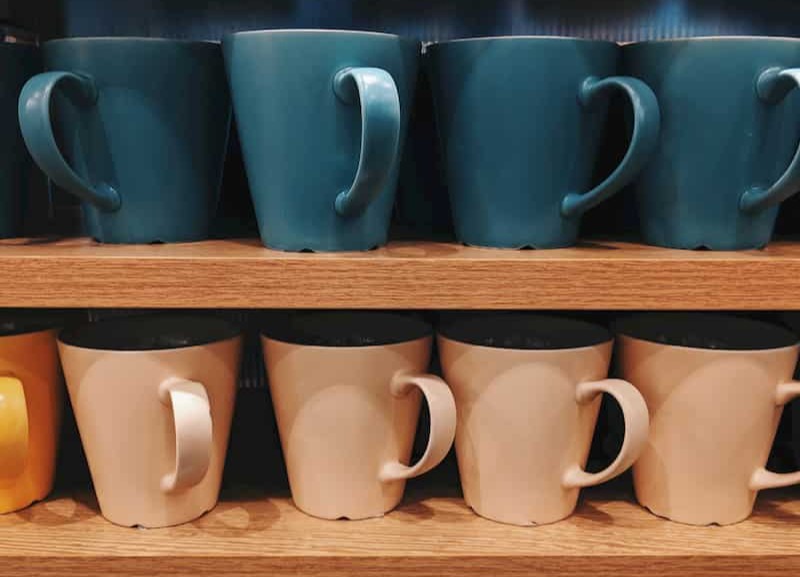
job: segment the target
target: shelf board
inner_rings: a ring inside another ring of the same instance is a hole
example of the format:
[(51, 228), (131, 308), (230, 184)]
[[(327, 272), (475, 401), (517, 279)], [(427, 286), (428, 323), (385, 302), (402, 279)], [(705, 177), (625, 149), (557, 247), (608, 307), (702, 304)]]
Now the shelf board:
[(764, 250), (739, 252), (677, 251), (619, 242), (591, 242), (572, 249), (513, 251), (474, 248), (450, 243), (405, 240), (371, 252), (314, 254), (277, 252), (263, 248), (256, 239), (211, 241), (187, 244), (133, 246), (101, 245), (86, 239), (42, 240), (0, 240), (0, 270), (7, 271), (0, 289), (0, 307), (286, 308), (409, 308), (432, 309), (716, 309), (760, 310), (800, 309), (800, 243), (779, 241)]
[(494, 523), (475, 516), (457, 496), (429, 497), (412, 493), (401, 507), (384, 518), (361, 521), (327, 521), (311, 518), (297, 511), (288, 497), (269, 497), (253, 490), (225, 496), (216, 509), (192, 523), (167, 529), (149, 530), (117, 527), (101, 519), (92, 496), (56, 497), (25, 510), (0, 517), (0, 574), (45, 577), (68, 574), (87, 576), (182, 575), (196, 577), (224, 575), (236, 577), (302, 575), (309, 577), (343, 575), (427, 577), (509, 575), (623, 577), (627, 576), (674, 577), (700, 574), (777, 576), (784, 577), (800, 572), (800, 549), (796, 541), (800, 510), (797, 492), (763, 493), (754, 516), (741, 524), (724, 527), (693, 527), (660, 520), (625, 498), (590, 489), (573, 517), (552, 525), (522, 528)]

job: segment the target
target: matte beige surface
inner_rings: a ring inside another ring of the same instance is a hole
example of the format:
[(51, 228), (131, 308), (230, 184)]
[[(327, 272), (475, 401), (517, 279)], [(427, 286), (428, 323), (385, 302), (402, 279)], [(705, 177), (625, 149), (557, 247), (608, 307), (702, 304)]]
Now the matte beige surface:
[[(87, 349), (59, 343), (68, 389), (101, 511), (107, 519), (119, 525), (153, 527), (173, 525), (189, 521), (214, 507), (218, 496), (232, 418), (241, 350), (241, 337), (206, 345), (159, 351), (108, 351)], [(161, 385), (174, 378), (201, 383), (208, 397), (213, 428), (210, 459), (207, 471), (195, 485), (174, 490), (162, 485), (163, 480), (181, 467), (176, 462), (176, 427), (171, 406), (162, 400)]]
[(735, 252), (673, 250), (615, 241), (589, 240), (574, 248), (533, 251), (513, 251), (467, 247), (454, 243), (423, 241), (395, 241), (377, 250), (359, 253), (309, 254), (288, 253), (265, 249), (258, 239), (235, 239), (160, 245), (99, 245), (87, 239), (17, 239), (0, 242), (0, 269), (14, 271), (14, 282), (0, 284), (0, 302), (4, 306), (41, 307), (260, 308), (537, 309), (700, 310), (800, 310), (800, 242), (777, 241), (762, 250)]
[(644, 452), (633, 468), (637, 499), (655, 514), (680, 522), (699, 525), (736, 523), (748, 517), (751, 513), (758, 489), (800, 482), (800, 474), (781, 476), (767, 473), (764, 469), (785, 402), (800, 394), (800, 385), (791, 383), (798, 357), (798, 346), (762, 351), (731, 351), (698, 349), (665, 345), (622, 336), (619, 340), (619, 366), (622, 375), (636, 386), (645, 397), (651, 416), (650, 436)]
[[(612, 347), (611, 341), (597, 346), (559, 350), (520, 350), (478, 346), (459, 342), (439, 336), (438, 341), (444, 375), (454, 392), (458, 410), (456, 449), (462, 486), (466, 503), (478, 514), (493, 520), (520, 525), (553, 523), (570, 515), (575, 508), (580, 487), (599, 484), (625, 471), (638, 456), (647, 438), (647, 409), (641, 397), (630, 384), (616, 380), (606, 380)], [(605, 471), (591, 475), (584, 471), (595, 427), (603, 390), (619, 398), (626, 421), (626, 438), (619, 456)]]
[[(398, 344), (358, 347), (322, 347), (291, 344), (262, 337), (271, 394), (293, 498), (299, 509), (313, 516), (328, 519), (359, 519), (381, 516), (395, 507), (401, 500), (407, 478), (424, 473), (443, 459), (453, 442), (456, 418), (455, 406), (447, 386), (437, 377), (423, 374), (428, 369), (432, 339), (428, 337)], [(408, 466), (419, 417), (421, 390), (428, 399), (431, 412), (431, 440), (425, 454), (418, 463)]]

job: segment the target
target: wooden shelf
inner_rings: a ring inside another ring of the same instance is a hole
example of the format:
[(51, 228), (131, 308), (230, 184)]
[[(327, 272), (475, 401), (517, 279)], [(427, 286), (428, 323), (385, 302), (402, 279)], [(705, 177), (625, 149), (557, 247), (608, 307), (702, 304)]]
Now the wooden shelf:
[(322, 521), (297, 512), (288, 497), (275, 498), (251, 491), (225, 496), (216, 509), (192, 523), (168, 529), (150, 530), (115, 527), (101, 518), (93, 499), (87, 495), (55, 498), (22, 511), (0, 517), (0, 575), (44, 577), (69, 574), (86, 576), (181, 575), (197, 577), (224, 575), (236, 577), (302, 575), (306, 577), (342, 575), (431, 577), (516, 575), (620, 577), (631, 576), (671, 577), (713, 574), (776, 576), (796, 575), (800, 570), (800, 550), (797, 540), (800, 512), (799, 493), (763, 493), (754, 516), (746, 522), (726, 527), (691, 527), (658, 519), (623, 497), (604, 494), (603, 490), (589, 490), (574, 517), (552, 525), (523, 528), (494, 523), (475, 516), (458, 497), (434, 497), (411, 493), (400, 508), (382, 519), (359, 521)]
[(800, 308), (800, 243), (776, 242), (766, 250), (735, 253), (669, 250), (617, 242), (596, 242), (576, 248), (542, 251), (512, 251), (472, 248), (455, 244), (413, 241), (395, 242), (382, 249), (364, 253), (303, 254), (278, 252), (263, 248), (257, 240), (231, 240), (171, 245), (127, 246), (101, 245), (85, 239), (52, 240), (14, 240), (0, 242), (0, 269), (7, 273), (0, 287), (0, 305), (10, 307), (292, 308), (569, 309), (710, 309), (771, 310)]

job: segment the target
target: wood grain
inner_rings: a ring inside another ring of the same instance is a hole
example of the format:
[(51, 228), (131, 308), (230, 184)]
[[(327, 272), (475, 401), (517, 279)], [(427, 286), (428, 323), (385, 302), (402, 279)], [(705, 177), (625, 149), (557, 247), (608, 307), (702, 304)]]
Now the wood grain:
[(67, 574), (88, 576), (164, 574), (185, 576), (228, 575), (239, 576), (276, 575), (332, 576), (337, 575), (481, 576), (492, 575), (627, 576), (748, 575), (785, 577), (800, 572), (800, 548), (797, 543), (797, 531), (800, 526), (800, 492), (764, 493), (753, 518), (737, 525), (724, 527), (690, 527), (654, 517), (627, 498), (589, 491), (573, 517), (553, 525), (525, 528), (497, 524), (475, 516), (457, 496), (433, 497), (410, 495), (399, 509), (383, 518), (357, 522), (317, 520), (297, 511), (287, 496), (276, 497), (243, 490), (224, 497), (216, 509), (192, 523), (168, 529), (148, 530), (116, 527), (101, 519), (94, 501), (86, 495), (57, 497), (0, 519), (0, 575), (34, 575), (42, 577)]
[(800, 243), (779, 242), (762, 251), (724, 252), (670, 250), (616, 242), (586, 244), (576, 248), (542, 251), (510, 251), (474, 248), (446, 243), (407, 241), (366, 253), (304, 254), (278, 252), (263, 248), (257, 240), (226, 240), (188, 244), (133, 246), (100, 245), (85, 239), (49, 241), (20, 239), (0, 242), (0, 270), (8, 271), (7, 281), (0, 285), (0, 307), (325, 308), (524, 309), (653, 309), (728, 309), (753, 310), (800, 309)]

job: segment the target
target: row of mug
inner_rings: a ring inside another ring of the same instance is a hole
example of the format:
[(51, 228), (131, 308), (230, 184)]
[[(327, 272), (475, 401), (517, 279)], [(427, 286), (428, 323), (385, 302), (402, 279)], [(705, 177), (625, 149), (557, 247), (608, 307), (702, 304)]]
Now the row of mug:
[[(615, 338), (605, 327), (577, 320), (524, 313), (457, 316), (447, 319), (436, 329), (444, 379), (429, 373), (433, 328), (416, 317), (382, 312), (299, 313), (273, 323), (261, 333), (269, 385), (294, 504), (309, 515), (330, 519), (383, 516), (401, 501), (406, 480), (432, 469), (445, 457), (454, 441), (465, 501), (479, 516), (520, 525), (551, 523), (571, 515), (582, 487), (600, 484), (632, 467), (638, 502), (658, 515), (690, 524), (733, 523), (750, 516), (758, 490), (800, 483), (800, 472), (777, 474), (764, 468), (784, 405), (800, 394), (800, 384), (792, 380), (800, 349), (797, 337), (788, 330), (759, 321), (727, 316), (653, 313), (618, 321), (618, 372), (625, 380), (607, 378)], [(61, 401), (60, 360), (102, 514), (117, 525), (157, 527), (187, 522), (216, 506), (232, 417), (241, 349), (240, 332), (226, 321), (212, 317), (157, 315), (104, 320), (58, 332), (9, 319), (0, 338), (0, 475), (0, 509), (6, 513), (46, 497), (52, 486)], [(619, 454), (605, 470), (590, 474), (585, 467), (603, 393), (614, 397), (624, 417), (625, 433)], [(422, 399), (430, 412), (430, 435), (422, 458), (409, 465)]]
[[(52, 181), (83, 199), (87, 233), (104, 242), (191, 241), (206, 238), (217, 202), (230, 121), (230, 89), (252, 198), (264, 245), (282, 250), (366, 250), (386, 243), (401, 154), (410, 117), (421, 51), (417, 41), (386, 34), (350, 31), (282, 30), (234, 33), (218, 44), (157, 39), (77, 38), (46, 42), (42, 50), (46, 72), (36, 75), (36, 47), (0, 46), (6, 84), (0, 108), (18, 110), (22, 134), (34, 159)], [(563, 247), (575, 243), (582, 214), (633, 181), (646, 243), (679, 248), (745, 249), (766, 246), (772, 234), (779, 204), (800, 189), (800, 156), (797, 151), (800, 99), (790, 95), (800, 76), (800, 39), (744, 37), (697, 38), (618, 45), (613, 42), (553, 37), (500, 37), (457, 40), (428, 46), (425, 58), (433, 86), (443, 156), (457, 237), (466, 244), (495, 247)], [(591, 183), (612, 92), (629, 99), (630, 147), (617, 168), (593, 189)], [(0, 182), (0, 234), (12, 235), (12, 187)]]

